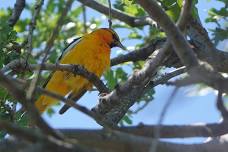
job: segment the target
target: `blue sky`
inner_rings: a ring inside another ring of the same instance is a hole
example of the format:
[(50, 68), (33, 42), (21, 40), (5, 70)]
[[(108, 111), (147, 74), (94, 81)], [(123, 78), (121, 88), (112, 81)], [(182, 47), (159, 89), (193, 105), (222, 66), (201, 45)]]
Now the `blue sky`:
[[(216, 96), (214, 92), (210, 90), (207, 94), (200, 96), (188, 96), (190, 90), (194, 90), (193, 87), (188, 88), (180, 88), (177, 94), (165, 117), (164, 124), (187, 124), (203, 122), (203, 123), (210, 122), (219, 122), (220, 116), (215, 106), (215, 102)], [(132, 120), (134, 124), (142, 123), (149, 124), (156, 124), (159, 118), (163, 106), (169, 97), (174, 87), (161, 86), (161, 85), (155, 88), (156, 91), (155, 98), (144, 110), (133, 116)], [(95, 121), (83, 114), (72, 108), (63, 115), (55, 114), (51, 117), (50, 117), (45, 114), (43, 116), (45, 120), (47, 120), (50, 125), (56, 128), (101, 128)], [(200, 0), (198, 4), (198, 8), (201, 20), (203, 24), (206, 28), (213, 28), (216, 26), (213, 24), (208, 24), (204, 23), (204, 20), (207, 16), (207, 10), (213, 7), (217, 8), (221, 7), (221, 3), (213, 0), (210, 1), (206, 0)], [(91, 93), (87, 93), (84, 97), (80, 99), (79, 103), (86, 106), (86, 107), (91, 108), (95, 105), (98, 99), (96, 91)], [(0, 0), (0, 8), (4, 8), (8, 6), (13, 6), (15, 1), (4, 0)], [(132, 46), (140, 42), (135, 41), (124, 41), (125, 46)], [(89, 16), (100, 17), (100, 14), (89, 9), (88, 11)], [(128, 31), (117, 31), (120, 36), (125, 35)], [(28, 16), (25, 11), (22, 16)], [(135, 104), (132, 108), (138, 107)], [(60, 108), (57, 106), (56, 111)], [(191, 140), (195, 142), (199, 140)], [(107, 27), (107, 24), (103, 25)], [(78, 5), (77, 3), (74, 5)]]

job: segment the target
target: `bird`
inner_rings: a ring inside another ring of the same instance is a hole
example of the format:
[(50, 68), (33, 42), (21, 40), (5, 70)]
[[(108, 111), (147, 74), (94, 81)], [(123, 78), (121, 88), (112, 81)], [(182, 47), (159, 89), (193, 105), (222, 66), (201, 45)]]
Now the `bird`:
[[(57, 62), (61, 64), (74, 64), (81, 65), (85, 68), (90, 72), (94, 73), (97, 77), (101, 77), (104, 72), (110, 67), (110, 56), (111, 48), (118, 47), (124, 50), (126, 49), (120, 41), (120, 38), (114, 30), (110, 28), (99, 28), (90, 33), (83, 36), (72, 41), (63, 51)], [(81, 76), (65, 71), (55, 71), (48, 77), (50, 77), (44, 86), (44, 89), (51, 92), (64, 96), (69, 95), (71, 99), (75, 99), (75, 102), (81, 98), (87, 91), (91, 89), (93, 85), (85, 78)], [(35, 102), (35, 106), (41, 114), (53, 105), (58, 103), (59, 101), (52, 97), (44, 95), (40, 95)], [(60, 110), (59, 113), (62, 114), (67, 111), (70, 107), (68, 105), (64, 105)]]

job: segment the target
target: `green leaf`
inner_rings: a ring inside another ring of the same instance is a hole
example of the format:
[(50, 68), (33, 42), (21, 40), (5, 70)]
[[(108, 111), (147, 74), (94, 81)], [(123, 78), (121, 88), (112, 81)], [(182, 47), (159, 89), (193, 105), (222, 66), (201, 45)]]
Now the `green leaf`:
[(175, 2), (176, 4), (176, 0), (161, 0), (162, 4), (163, 5), (168, 8), (170, 8)]
[(228, 38), (228, 27), (225, 28), (227, 29), (217, 28), (214, 30), (210, 30), (214, 33), (212, 35), (213, 37), (214, 43), (217, 45), (219, 41), (222, 41)]
[(136, 32), (134, 31), (135, 32), (131, 32), (128, 36), (128, 38), (133, 39), (142, 39), (142, 36)]
[(23, 112), (18, 111), (18, 113), (17, 111), (15, 117), (17, 118), (15, 118), (18, 125), (22, 127), (28, 127), (29, 123), (29, 118), (27, 114)]
[(184, 0), (177, 0), (177, 5), (178, 3), (179, 7), (182, 7), (183, 1)]
[(130, 125), (133, 123), (129, 116), (125, 115), (122, 119), (123, 123), (126, 123)]
[(69, 16), (73, 16), (71, 17), (76, 18), (82, 13), (82, 7), (78, 7), (76, 8), (72, 11), (71, 11)]
[(108, 87), (110, 88), (108, 89), (112, 89), (110, 90), (114, 89), (117, 84), (123, 82), (127, 80), (127, 73), (125, 72), (124, 71), (122, 68), (118, 68), (115, 70), (111, 70), (111, 69), (105, 72), (104, 77), (106, 79)]
[(105, 72), (104, 76), (107, 81), (108, 88), (110, 89), (114, 89), (115, 86), (117, 82), (115, 78), (114, 79), (114, 74), (113, 70), (109, 70)]
[(4, 131), (0, 131), (0, 142), (3, 138), (4, 140), (4, 136), (5, 137), (7, 133)]
[(48, 116), (51, 117), (54, 113), (55, 115), (55, 112), (53, 108), (48, 108), (47, 111)]
[(177, 20), (179, 17), (181, 11), (181, 7), (177, 4), (179, 3), (175, 3), (171, 5), (170, 5), (168, 10), (166, 12), (169, 17), (174, 21), (178, 21)]

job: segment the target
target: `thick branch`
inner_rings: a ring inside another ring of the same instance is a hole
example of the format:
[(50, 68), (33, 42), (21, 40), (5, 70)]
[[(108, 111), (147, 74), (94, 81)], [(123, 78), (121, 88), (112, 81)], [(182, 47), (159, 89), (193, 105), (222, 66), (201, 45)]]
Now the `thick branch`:
[[(34, 131), (34, 129), (29, 129), (21, 128), (8, 122), (0, 120), (0, 130), (3, 130), (16, 137), (15, 141), (17, 141), (17, 138), (24, 140), (22, 141), (27, 141), (27, 144), (35, 143), (40, 145), (43, 150), (39, 150), (42, 151), (48, 151), (46, 152), (53, 151), (60, 152), (64, 151), (71, 152), (89, 152), (94, 151), (90, 149), (90, 150), (79, 145), (75, 140), (71, 140), (70, 142), (62, 141), (45, 135), (38, 131), (39, 130)], [(11, 151), (11, 149), (8, 145), (7, 148), (7, 149), (2, 151)], [(23, 143), (19, 144), (23, 148), (25, 147), (21, 145), (26, 142), (21, 142)], [(2, 149), (1, 142), (0, 146), (0, 150)]]
[(187, 32), (188, 34), (191, 39), (191, 43), (194, 45), (197, 55), (200, 59), (209, 63), (218, 71), (228, 73), (228, 53), (220, 50), (216, 49), (210, 39), (207, 32), (200, 23), (197, 19), (191, 18), (187, 27)]
[[(204, 124), (184, 125), (161, 125), (160, 132), (160, 137), (163, 138), (178, 138), (199, 137), (218, 137), (228, 133), (228, 122), (224, 122), (220, 124), (219, 123), (209, 124)], [(153, 138), (155, 137), (154, 130), (157, 126), (158, 125), (138, 125), (140, 126), (122, 127), (117, 130), (124, 132), (135, 135), (140, 136)], [(81, 138), (90, 136), (96, 136), (104, 134), (105, 132), (104, 130), (96, 129), (92, 130), (88, 129), (60, 129), (60, 130), (63, 134), (72, 138)]]
[[(76, 139), (80, 139), (81, 142), (86, 143), (90, 145), (96, 145), (101, 148), (102, 147), (106, 147), (113, 150), (114, 151), (128, 152), (129, 151), (147, 151), (150, 147), (152, 139), (150, 138), (143, 138), (139, 136), (130, 135), (126, 134), (122, 134), (117, 132), (107, 133), (109, 134), (104, 134), (105, 132), (96, 133), (86, 132), (81, 131), (77, 136), (74, 136), (70, 130), (66, 131), (65, 130), (65, 135), (71, 137), (75, 137)], [(222, 152), (226, 152), (228, 146), (226, 137), (225, 136), (221, 138), (213, 140), (209, 142), (202, 144), (192, 144), (188, 145), (182, 144), (176, 144), (168, 142), (165, 142), (159, 141), (157, 151), (160, 152), (196, 152), (194, 151), (201, 152), (213, 152), (218, 150)], [(90, 136), (90, 139), (86, 138)]]
[(16, 3), (15, 3), (13, 11), (11, 16), (8, 22), (9, 22), (9, 25), (13, 27), (16, 23), (20, 17), (21, 14), (25, 6), (25, 0), (16, 0)]
[[(151, 138), (147, 138), (139, 136), (131, 135), (127, 133), (122, 133), (118, 131), (90, 130), (73, 130), (61, 130), (64, 134), (72, 139), (77, 139), (78, 143), (91, 148), (100, 149), (107, 152), (116, 152), (143, 151), (148, 151), (151, 145)], [(157, 151), (160, 152), (196, 152), (194, 151), (201, 152), (213, 152), (215, 151), (226, 152), (228, 147), (227, 137), (222, 135), (219, 139), (215, 139), (205, 143), (201, 144), (191, 144), (187, 145), (183, 144), (176, 144), (168, 142), (158, 141), (158, 146)], [(63, 151), (76, 152), (86, 151), (86, 149), (80, 147), (75, 143), (74, 145), (67, 143), (46, 138), (41, 135), (38, 136), (34, 135), (42, 149), (47, 152), (55, 150), (56, 151)], [(2, 144), (5, 144), (5, 140), (0, 143), (0, 150), (7, 147)], [(12, 140), (11, 143), (23, 142), (21, 140)], [(12, 147), (8, 146), (6, 151), (10, 151)], [(28, 147), (28, 145), (21, 144), (25, 146), (22, 148)], [(17, 129), (19, 128), (15, 128), (16, 131), (21, 131)], [(33, 132), (29, 132), (29, 134), (34, 134)], [(153, 129), (149, 128), (150, 132)], [(31, 144), (30, 142), (25, 144)], [(129, 129), (134, 129), (132, 128), (126, 128)], [(178, 128), (176, 130), (178, 133)], [(21, 145), (20, 143), (16, 145)], [(72, 140), (69, 141), (73, 142)], [(205, 130), (207, 133), (206, 129)], [(216, 130), (219, 131), (221, 130)]]
[[(88, 138), (87, 136), (87, 141), (83, 141), (84, 137), (81, 142), (91, 147), (91, 146), (95, 146), (103, 149), (102, 152), (130, 152), (128, 151), (137, 152), (141, 152), (148, 151), (149, 147), (150, 147), (151, 139), (139, 138), (134, 139), (134, 142), (132, 141), (133, 139), (131, 139), (127, 142), (120, 142), (123, 140), (119, 137), (111, 137), (113, 138), (101, 136), (98, 138)], [(201, 144), (178, 144), (167, 142), (161, 142), (161, 140), (158, 144), (157, 152), (212, 152), (227, 152), (228, 146), (228, 144), (227, 137), (223, 136), (223, 137), (218, 139), (214, 139), (209, 142), (208, 142)], [(19, 140), (18, 140), (4, 140), (0, 142), (0, 150), (2, 151), (13, 152), (25, 152), (29, 151), (31, 152), (35, 152), (36, 150), (44, 152), (53, 152), (53, 150), (57, 152), (61, 152), (64, 150), (69, 150), (66, 152), (81, 152), (81, 150), (75, 149), (74, 150), (64, 149), (58, 146), (54, 147), (42, 146), (46, 143), (36, 144), (27, 143)], [(96, 141), (96, 146), (95, 144)]]
[[(121, 128), (121, 130), (129, 133), (122, 133), (118, 131), (93, 130), (71, 129), (61, 129), (60, 131), (64, 133), (68, 137), (72, 139), (77, 139), (79, 143), (85, 146), (90, 147), (101, 149), (108, 152), (116, 152), (114, 151), (123, 152), (128, 152), (129, 150), (142, 151), (147, 151), (150, 147), (151, 142), (152, 138), (144, 138), (147, 137), (153, 137), (153, 126), (141, 126), (135, 127), (125, 127)], [(58, 151), (64, 150), (73, 151), (86, 151), (75, 145), (69, 145), (72, 143), (66, 143), (48, 138), (37, 132), (36, 133), (30, 129), (25, 129), (19, 128), (3, 121), (0, 121), (0, 129), (3, 129), (16, 136), (26, 140), (34, 143), (39, 142), (43, 148), (46, 148), (47, 152), (55, 150)], [(197, 136), (204, 137), (212, 136), (216, 137), (227, 133), (227, 123), (223, 123), (221, 124), (193, 125), (187, 126), (163, 126), (161, 129), (161, 137), (165, 138), (182, 137), (190, 137)], [(192, 152), (196, 151), (199, 152), (203, 151), (211, 152), (219, 149), (220, 152), (226, 151), (228, 146), (227, 139), (224, 135), (220, 139), (216, 139), (206, 143), (200, 144), (184, 145), (186, 144), (173, 144), (173, 143), (158, 141), (158, 152), (162, 151), (173, 152)], [(0, 149), (4, 148), (4, 141), (0, 143)], [(14, 143), (16, 142), (21, 140), (10, 141)], [(8, 146), (7, 152), (11, 150)], [(144, 136), (146, 137), (139, 137)], [(69, 141), (73, 142), (72, 140)]]
[(150, 55), (157, 49), (161, 48), (164, 44), (165, 41), (163, 40), (159, 41), (157, 41), (141, 48), (133, 51), (127, 54), (118, 56), (114, 58), (111, 60), (111, 64), (112, 66), (126, 62), (133, 61), (131, 62), (135, 62), (141, 60), (146, 60), (149, 56)]
[(165, 53), (167, 49), (168, 48), (164, 48), (160, 50), (157, 50), (151, 55), (149, 60), (146, 63), (143, 69), (134, 73), (125, 83), (125, 84), (119, 86), (109, 94), (101, 98), (104, 102), (102, 102), (96, 106), (93, 110), (98, 113), (102, 115), (103, 115), (104, 119), (103, 118), (104, 122), (114, 125), (118, 123), (119, 121), (124, 115), (129, 108), (133, 105), (136, 100), (140, 97), (144, 90), (144, 88), (151, 80), (156, 72), (156, 69), (161, 65), (162, 61), (162, 60), (165, 56)]

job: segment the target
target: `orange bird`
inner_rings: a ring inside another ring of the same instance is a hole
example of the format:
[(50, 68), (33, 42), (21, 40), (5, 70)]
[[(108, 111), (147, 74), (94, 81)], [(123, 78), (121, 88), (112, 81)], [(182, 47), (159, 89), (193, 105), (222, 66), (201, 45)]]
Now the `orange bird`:
[[(125, 49), (121, 43), (119, 38), (117, 34), (114, 30), (106, 28), (102, 28), (96, 30), (91, 33), (87, 34), (80, 38), (76, 39), (66, 47), (59, 59), (59, 63), (64, 64), (77, 64), (81, 65), (91, 72), (95, 74), (100, 78), (104, 71), (110, 67), (110, 54), (111, 48), (115, 47), (119, 47)], [(80, 76), (76, 76), (70, 72), (62, 71), (55, 71), (51, 76), (50, 80), (46, 84), (45, 89), (58, 94), (64, 96), (70, 93), (71, 98), (77, 100), (86, 93), (86, 91), (92, 89), (92, 84), (86, 79)], [(48, 107), (58, 102), (58, 100), (49, 96), (41, 95), (35, 103), (36, 106), (40, 113), (44, 112)], [(60, 112), (61, 114), (65, 112), (70, 106), (64, 105)]]

